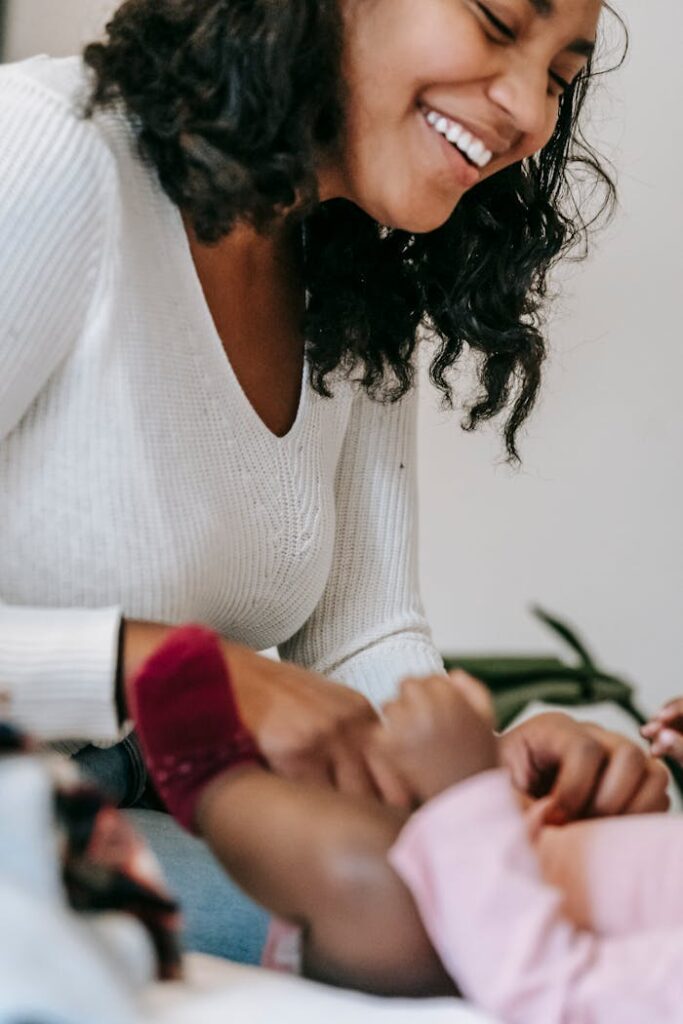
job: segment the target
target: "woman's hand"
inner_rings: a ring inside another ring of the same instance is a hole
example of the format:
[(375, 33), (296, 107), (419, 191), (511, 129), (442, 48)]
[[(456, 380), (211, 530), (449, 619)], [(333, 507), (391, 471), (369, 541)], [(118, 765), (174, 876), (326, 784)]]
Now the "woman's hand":
[(503, 764), (510, 770), (513, 783), (521, 792), (535, 798), (550, 796), (551, 800), (545, 819), (547, 824), (561, 824), (580, 818), (665, 811), (670, 804), (667, 796), (668, 774), (663, 766), (645, 753), (638, 745), (618, 734), (589, 723), (579, 723), (564, 713), (548, 712), (530, 719), (500, 737), (500, 753)]
[(290, 779), (331, 786), (348, 795), (386, 797), (370, 771), (364, 751), (370, 729), (377, 721), (377, 715), (368, 701), (355, 691), (290, 663), (273, 661), (241, 646), (225, 642), (226, 656), (237, 701), (243, 720), (274, 772)]
[[(241, 717), (273, 771), (287, 778), (325, 785), (351, 796), (377, 798), (400, 807), (408, 807), (409, 796), (395, 772), (381, 762), (370, 767), (367, 752), (368, 735), (378, 719), (370, 703), (356, 691), (289, 663), (276, 662), (240, 645), (223, 640), (222, 647)], [(126, 620), (123, 650), (123, 673), (125, 680), (130, 680), (142, 663), (167, 637), (170, 627)]]
[(384, 722), (375, 729), (373, 744), (374, 751), (401, 775), (413, 796), (413, 802), (422, 803), (455, 784), (473, 775), (495, 767), (498, 763), (497, 741), (493, 729), (493, 715), (489, 696), (485, 687), (460, 670), (449, 675), (406, 680), (402, 685), (399, 697), (383, 707)]

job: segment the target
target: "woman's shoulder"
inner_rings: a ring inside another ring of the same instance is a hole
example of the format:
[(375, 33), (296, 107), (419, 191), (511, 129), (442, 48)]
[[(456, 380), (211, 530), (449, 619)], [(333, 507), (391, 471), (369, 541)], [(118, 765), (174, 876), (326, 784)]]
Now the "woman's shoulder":
[(101, 207), (108, 206), (113, 191), (114, 171), (112, 150), (99, 125), (85, 115), (89, 83), (81, 58), (54, 59), (43, 56), (0, 66), (0, 136), (3, 140), (0, 161), (4, 171), (0, 192), (9, 187), (7, 181), (21, 173), (25, 192), (38, 204), (52, 196), (50, 206), (55, 210), (73, 194), (74, 181), (80, 182), (80, 200)]
[(114, 107), (105, 113), (88, 116), (86, 112), (92, 84), (89, 71), (81, 57), (56, 58), (41, 55), (23, 61), (0, 66), (0, 105), (10, 119), (13, 132), (24, 133), (28, 142), (44, 120), (51, 120), (55, 139), (59, 138), (65, 150), (74, 150), (74, 155), (81, 153), (91, 160), (112, 164), (120, 162), (123, 154), (131, 155), (133, 132), (122, 112)]
[(26, 90), (41, 90), (45, 96), (51, 95), (67, 108), (79, 102), (79, 94), (85, 96), (87, 89), (87, 78), (83, 62), (80, 57), (52, 58), (45, 55), (38, 55), (21, 61), (0, 65), (0, 92), (11, 86)]
[(88, 127), (85, 112), (88, 98), (89, 82), (85, 67), (80, 57), (55, 59), (43, 55), (0, 66), (0, 102), (6, 111), (11, 111), (14, 115), (13, 122), (21, 124), (20, 115), (26, 114), (24, 126), (27, 135), (41, 114), (59, 119), (63, 127), (77, 133), (92, 134), (92, 126)]

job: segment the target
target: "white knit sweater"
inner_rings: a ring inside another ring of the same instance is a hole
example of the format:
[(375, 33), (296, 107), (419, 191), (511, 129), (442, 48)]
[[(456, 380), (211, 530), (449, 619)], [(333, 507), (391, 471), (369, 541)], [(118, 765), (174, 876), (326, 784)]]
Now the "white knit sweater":
[(132, 131), (117, 111), (85, 120), (78, 114), (85, 83), (82, 61), (38, 59), (0, 68), (0, 598), (0, 685), (14, 721), (49, 738), (82, 737), (111, 742), (119, 734), (112, 698), (119, 616), (170, 623), (199, 621), (257, 650), (278, 645), (283, 656), (354, 686), (378, 704), (391, 695), (401, 677), (444, 670), (423, 615), (416, 582), (415, 457), (415, 400), (380, 407), (344, 380), (336, 385), (334, 399), (319, 398), (305, 380), (296, 422), (284, 439), (269, 432), (244, 395), (223, 350), (196, 274), (179, 213), (136, 153)]

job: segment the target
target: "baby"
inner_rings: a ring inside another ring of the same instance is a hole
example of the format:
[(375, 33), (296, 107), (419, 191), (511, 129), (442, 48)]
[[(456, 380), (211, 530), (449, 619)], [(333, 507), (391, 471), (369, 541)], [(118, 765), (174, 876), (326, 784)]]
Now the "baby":
[[(413, 816), (314, 786), (292, 783), (268, 771), (240, 718), (217, 639), (205, 629), (177, 630), (132, 680), (129, 698), (149, 769), (171, 812), (187, 827), (201, 835), (234, 879), (276, 915), (295, 926), (302, 941), (303, 971), (309, 977), (386, 994), (429, 995), (460, 992), (500, 1020), (516, 1024), (641, 1024), (649, 1020), (683, 1022), (683, 817), (658, 815), (584, 821), (556, 828), (530, 824), (499, 761), (488, 694), (465, 675), (406, 681), (398, 698), (387, 705), (370, 742), (376, 756), (400, 772), (417, 801)], [(661, 742), (661, 726), (678, 722), (667, 714), (651, 737)]]

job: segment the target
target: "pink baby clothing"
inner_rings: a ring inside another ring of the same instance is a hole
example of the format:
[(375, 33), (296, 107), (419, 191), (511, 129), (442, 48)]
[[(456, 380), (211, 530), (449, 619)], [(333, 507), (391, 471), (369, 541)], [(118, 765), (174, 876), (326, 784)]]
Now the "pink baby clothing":
[(683, 1024), (683, 818), (656, 816), (592, 821), (544, 831), (532, 846), (524, 819), (506, 773), (498, 770), (480, 774), (438, 796), (411, 818), (390, 853), (390, 861), (411, 891), (436, 951), (466, 997), (509, 1024), (643, 1024), (646, 1020)]

